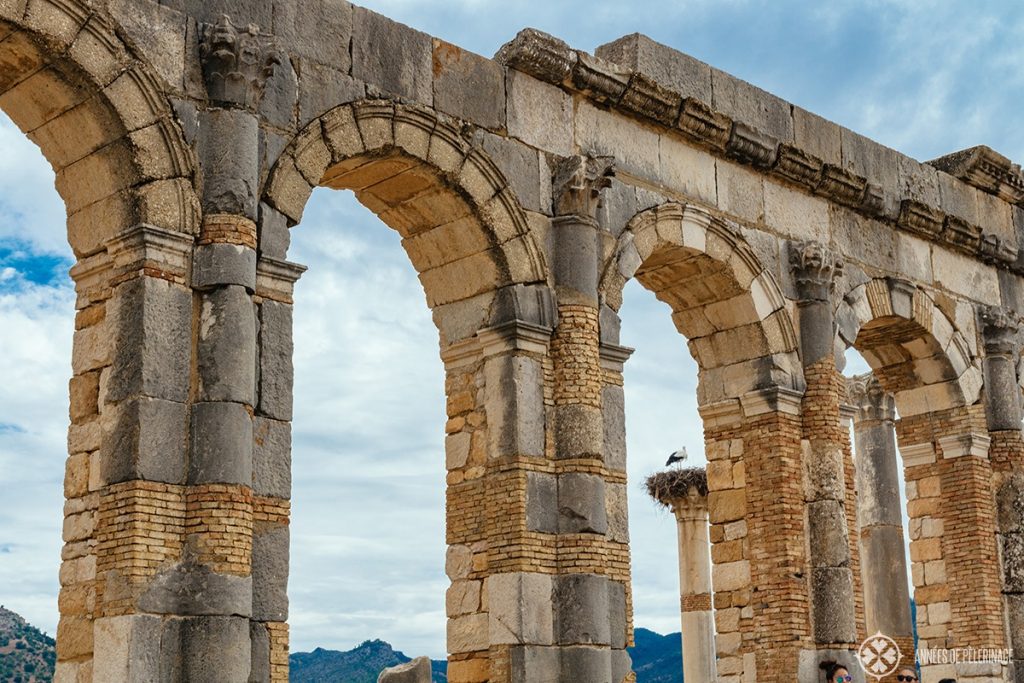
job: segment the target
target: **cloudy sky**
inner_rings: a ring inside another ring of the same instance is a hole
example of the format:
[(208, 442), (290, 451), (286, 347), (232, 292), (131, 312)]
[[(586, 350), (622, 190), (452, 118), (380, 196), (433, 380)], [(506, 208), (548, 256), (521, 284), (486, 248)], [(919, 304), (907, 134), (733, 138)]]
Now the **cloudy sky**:
[[(347, 648), (377, 636), (412, 655), (444, 653), (443, 492), (443, 372), (437, 356), (437, 338), (417, 280), (394, 234), (345, 193), (316, 191), (302, 226), (294, 232), (291, 258), (311, 266), (298, 288), (296, 312), (296, 399), (291, 593), (293, 649)], [(1018, 123), (1024, 96), (1024, 6), (1013, 0), (980, 4), (953, 0), (795, 2), (787, 0), (651, 0), (643, 4), (613, 0), (526, 2), (522, 0), (377, 0), (365, 5), (483, 55), (491, 55), (521, 27), (537, 27), (588, 50), (630, 32), (640, 31), (916, 158), (928, 159), (981, 142), (1024, 162), (1024, 127)], [(51, 633), (55, 631), (62, 495), (73, 304), (63, 212), (50, 169), (33, 145), (5, 118), (0, 118), (0, 601)], [(665, 632), (679, 630), (674, 521), (639, 493), (639, 481), (682, 444), (697, 457), (703, 450), (695, 404), (696, 369), (664, 308), (638, 286), (629, 286), (624, 309), (623, 342), (638, 349), (626, 370), (636, 624)]]

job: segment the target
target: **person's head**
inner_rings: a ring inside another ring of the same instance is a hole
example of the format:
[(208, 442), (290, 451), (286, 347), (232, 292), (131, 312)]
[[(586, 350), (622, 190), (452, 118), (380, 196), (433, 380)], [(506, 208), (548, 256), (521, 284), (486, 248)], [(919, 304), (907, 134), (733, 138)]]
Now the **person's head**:
[(900, 683), (917, 683), (918, 679), (916, 672), (913, 668), (907, 667), (902, 667), (897, 673), (897, 681)]
[(824, 662), (819, 666), (825, 673), (825, 679), (826, 683), (849, 683), (853, 680), (846, 667), (836, 662)]

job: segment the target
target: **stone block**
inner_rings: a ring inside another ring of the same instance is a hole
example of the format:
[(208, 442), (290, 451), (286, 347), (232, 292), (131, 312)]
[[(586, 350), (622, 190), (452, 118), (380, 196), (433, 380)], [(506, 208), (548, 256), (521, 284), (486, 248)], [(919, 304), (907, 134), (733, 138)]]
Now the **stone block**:
[(798, 148), (820, 159), (824, 162), (840, 166), (842, 159), (841, 128), (836, 124), (794, 105), (793, 110), (794, 145)]
[(750, 562), (746, 560), (713, 565), (713, 581), (714, 591), (718, 593), (739, 590), (749, 587), (751, 579)]
[(102, 444), (100, 458), (100, 477), (104, 485), (139, 479), (180, 485), (185, 481), (187, 432), (188, 428), (187, 407), (181, 403), (143, 397), (126, 401), (114, 408), (108, 408), (102, 419)]
[(292, 357), (294, 348), (293, 339), (293, 314), (291, 305), (265, 299), (259, 308), (260, 325), (259, 330), (259, 414), (279, 420), (291, 420), (293, 412), (293, 397), (294, 369)]
[(168, 652), (171, 648), (162, 647), (162, 642), (170, 644), (177, 640), (176, 625), (172, 622), (164, 623), (159, 616), (145, 615), (128, 615), (96, 619), (93, 629), (94, 637), (93, 664), (93, 681), (143, 681), (170, 680), (177, 667), (175, 653)]
[(723, 211), (744, 220), (759, 223), (764, 221), (763, 179), (761, 175), (742, 166), (720, 158), (716, 163), (717, 173), (716, 177), (717, 187), (716, 194), (718, 207)]
[(445, 571), (448, 577), (453, 581), (467, 578), (472, 571), (473, 563), (473, 553), (469, 546), (463, 545), (452, 545), (447, 548), (446, 556)]
[(271, 683), (270, 643), (269, 633), (265, 625), (251, 620), (250, 625), (251, 657), (250, 655), (251, 667), (248, 683)]
[[(292, 60), (286, 58), (274, 67), (272, 74), (266, 81), (258, 107), (258, 113), (263, 121), (280, 130), (295, 130), (297, 122), (296, 118), (298, 113), (299, 91), (299, 78)], [(264, 170), (271, 167), (265, 165)]]
[(611, 655), (612, 683), (625, 683), (630, 679), (626, 678), (632, 673), (632, 662), (630, 654), (624, 649), (613, 649)]
[(978, 208), (976, 198), (976, 190), (962, 181), (940, 170), (937, 174), (939, 190), (940, 208), (943, 212), (954, 216), (973, 225), (979, 224)]
[(432, 54), (433, 46), (431, 37), (381, 15), (355, 6), (352, 48), (352, 73), (354, 77), (380, 89), (384, 92), (398, 95), (428, 106), (432, 105)]
[(610, 540), (621, 543), (628, 543), (629, 539), (627, 488), (626, 484), (606, 484), (607, 498), (608, 534)]
[(196, 246), (193, 264), (193, 286), (199, 289), (207, 289), (224, 285), (238, 285), (254, 292), (256, 284), (256, 251), (241, 245), (218, 243)]
[(708, 496), (709, 518), (712, 523), (721, 523), (739, 520), (745, 518), (747, 507), (745, 489), (732, 489), (723, 491), (711, 491)]
[(253, 421), (253, 491), (255, 495), (286, 499), (291, 498), (291, 423), (256, 416)]
[(287, 217), (266, 203), (261, 203), (259, 209), (258, 234), (259, 255), (285, 261), (290, 245), (290, 231)]
[(488, 639), (491, 644), (515, 644), (550, 645), (554, 641), (552, 603), (552, 576), (545, 574), (523, 573), (492, 574), (485, 582), (489, 620)]
[(558, 533), (559, 519), (558, 479), (555, 475), (536, 472), (527, 472), (526, 506), (526, 521), (528, 530), (546, 533)]
[(253, 603), (253, 588), (252, 577), (242, 577), (218, 574), (206, 566), (187, 561), (175, 565), (155, 576), (138, 599), (139, 610), (154, 614), (186, 616), (251, 616)]
[(447, 624), (447, 646), (449, 654), (457, 654), (476, 652), (488, 649), (489, 618), (487, 613), (479, 613), (448, 619)]
[(847, 567), (813, 568), (811, 578), (815, 637), (818, 642), (838, 643), (843, 642), (853, 642), (857, 640), (852, 571)]
[[(685, 142), (671, 135), (661, 135), (659, 139), (660, 168), (658, 178), (659, 182), (668, 190), (708, 205), (718, 206), (720, 201), (717, 188), (716, 160), (712, 155)], [(756, 193), (750, 200), (756, 202)]]
[(585, 681), (595, 683), (610, 683), (612, 674), (611, 650), (604, 648), (576, 647), (562, 648), (561, 657), (561, 681)]
[[(366, 86), (359, 80), (336, 68), (315, 62), (303, 60), (299, 80), (299, 111), (298, 122), (300, 127), (306, 127), (309, 123), (341, 105), (365, 98)], [(358, 8), (362, 12), (369, 12)]]
[(289, 567), (289, 544), (290, 534), (288, 525), (276, 525), (256, 529), (253, 535), (252, 558), (252, 616), (255, 620), (271, 622), (287, 622), (289, 604), (287, 590)]
[(604, 444), (603, 453), (606, 466), (613, 471), (626, 471), (626, 443), (624, 403), (624, 391), (622, 387), (615, 385), (606, 385), (602, 391), (603, 413), (603, 438)]
[(555, 440), (556, 458), (594, 458), (601, 457), (604, 449), (604, 419), (599, 408), (577, 404), (556, 406), (554, 418), (556, 426)]
[(900, 154), (898, 158), (899, 172), (899, 184), (897, 192), (901, 196), (934, 207), (940, 206), (938, 171), (934, 167), (927, 164), (922, 164), (915, 160)]
[(181, 629), (181, 655), (183, 680), (196, 681), (247, 681), (251, 670), (251, 648), (249, 622), (247, 617), (220, 617), (204, 616), (184, 619)]
[(765, 223), (772, 228), (793, 239), (814, 240), (823, 240), (825, 236), (830, 235), (829, 206), (828, 202), (820, 198), (782, 186), (767, 179), (764, 185)]
[[(589, 154), (597, 156), (615, 156), (615, 169), (656, 182), (663, 178), (662, 161), (660, 157), (661, 140), (658, 133), (621, 114), (597, 108), (587, 102), (581, 102), (576, 113), (576, 124), (577, 146)], [(697, 156), (687, 154), (683, 142), (665, 143), (680, 159), (666, 163), (665, 172), (670, 174), (679, 182), (685, 180), (686, 170), (682, 165), (686, 163), (685, 156)], [(695, 189), (707, 187), (707, 161), (697, 168), (697, 176), (689, 182)], [(713, 159), (708, 156), (711, 168), (710, 189), (714, 190)]]
[(572, 218), (555, 220), (552, 225), (555, 252), (552, 257), (555, 283), (560, 303), (571, 297), (576, 302), (597, 306), (598, 268), (598, 236), (592, 225), (588, 225)]
[(525, 210), (546, 213), (551, 212), (550, 191), (551, 178), (544, 163), (545, 174), (541, 175), (540, 153), (535, 149), (517, 141), (480, 130), (475, 134), (474, 142), (482, 148), (490, 159), (501, 171), (509, 185), (513, 190)]
[(250, 296), (242, 286), (227, 286), (203, 294), (199, 318), (198, 357), (199, 379), (199, 397), (205, 401), (233, 401), (248, 405), (254, 405), (255, 381), (256, 325), (254, 305)]
[(438, 109), (480, 126), (492, 129), (503, 129), (505, 124), (505, 70), (500, 64), (439, 39), (433, 39), (433, 88), (434, 106)]
[(349, 49), (353, 26), (354, 6), (345, 0), (312, 0), (300, 4), (283, 0), (276, 0), (273, 5), (274, 33), (287, 48), (290, 54), (309, 60), (329, 65), (346, 73), (351, 70), (352, 58)]
[(592, 533), (605, 534), (608, 529), (605, 483), (601, 476), (577, 473), (567, 473), (558, 476), (558, 529), (560, 533)]
[(811, 552), (810, 559), (812, 567), (837, 567), (849, 565), (849, 537), (847, 521), (843, 507), (839, 501), (829, 500), (809, 502), (808, 507), (809, 537)]
[(560, 683), (560, 649), (556, 647), (524, 646), (512, 646), (509, 650), (510, 683)]
[(481, 610), (482, 581), (459, 580), (452, 582), (446, 592), (446, 615), (452, 617), (475, 613)]
[(256, 116), (241, 110), (229, 109), (212, 109), (200, 113), (199, 154), (204, 175), (202, 203), (204, 212), (208, 214), (227, 214), (240, 215), (256, 220), (259, 167), (258, 148), (251, 142), (257, 139), (258, 131)]
[(794, 138), (791, 104), (767, 92), (717, 69), (712, 68), (712, 107), (733, 119), (744, 123), (783, 142), (793, 142)]
[(194, 404), (192, 410), (192, 444), (189, 464), (188, 483), (193, 485), (217, 483), (251, 485), (253, 473), (253, 421), (245, 407), (239, 403), (214, 402)]
[(507, 75), (507, 125), (509, 135), (519, 139), (536, 148), (562, 156), (569, 156), (574, 153), (573, 138), (573, 107), (571, 98), (560, 89), (518, 71), (508, 70)]
[(426, 657), (418, 657), (412, 661), (385, 669), (379, 674), (377, 683), (431, 683), (432, 679), (431, 660)]
[(190, 291), (161, 279), (144, 277), (135, 279), (118, 288), (111, 304), (115, 310), (116, 344), (111, 373), (106, 389), (106, 400), (112, 402), (122, 401), (134, 396), (148, 396), (179, 402), (188, 400), (191, 353), (192, 296)]
[(610, 644), (613, 649), (623, 650), (626, 646), (628, 625), (626, 589), (624, 584), (614, 580), (608, 580), (608, 594), (609, 612), (608, 616), (610, 635)]
[(1000, 305), (998, 277), (994, 268), (982, 264), (967, 256), (935, 245), (932, 249), (932, 264), (936, 285), (978, 302), (994, 306)]
[(685, 97), (692, 97), (710, 105), (712, 99), (711, 67), (675, 49), (659, 43), (642, 34), (634, 33), (597, 47), (594, 54), (599, 58), (642, 73), (661, 85)]
[[(603, 576), (588, 574), (571, 574), (554, 577), (555, 633), (558, 643), (562, 645), (609, 645), (611, 641), (609, 616), (610, 612), (608, 579)], [(593, 679), (585, 677), (568, 680), (606, 680), (604, 679)]]
[(485, 364), (485, 407), (488, 423), (489, 457), (516, 455), (542, 456), (544, 452), (544, 432), (543, 373), (539, 364), (533, 359), (513, 356), (501, 356), (488, 359)]

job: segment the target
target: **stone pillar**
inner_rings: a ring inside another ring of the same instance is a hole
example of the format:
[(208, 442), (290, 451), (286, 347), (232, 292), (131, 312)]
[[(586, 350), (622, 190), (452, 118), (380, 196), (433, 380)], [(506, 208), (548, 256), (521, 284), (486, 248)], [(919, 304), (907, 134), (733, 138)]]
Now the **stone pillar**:
[(653, 475), (646, 482), (648, 492), (656, 501), (672, 510), (677, 520), (679, 559), (683, 661), (683, 668), (685, 681), (717, 681), (714, 613), (712, 609), (712, 588), (707, 493), (707, 474), (703, 468), (669, 470)]
[[(920, 648), (1002, 648), (1006, 646), (1000, 565), (996, 531), (993, 480), (984, 406), (979, 405), (901, 416), (897, 424), (898, 441), (904, 464), (910, 521), (910, 553), (917, 608), (917, 630)], [(923, 668), (924, 682), (931, 683), (945, 677), (964, 679), (973, 669), (937, 664)]]
[(552, 341), (554, 459), (558, 480), (558, 571), (554, 587), (556, 639), (561, 649), (561, 681), (620, 682), (630, 675), (630, 660), (625, 650), (629, 637), (627, 599), (629, 580), (628, 543), (614, 539), (609, 526), (609, 494), (612, 486), (625, 484), (624, 472), (610, 471), (604, 459), (603, 377), (598, 293), (600, 228), (596, 219), (601, 193), (610, 183), (612, 168), (609, 158), (570, 157), (558, 165), (553, 178), (553, 265), (558, 321)]
[(895, 417), (895, 400), (882, 389), (874, 375), (866, 374), (847, 380), (848, 396), (856, 408), (853, 421), (856, 447), (857, 511), (860, 530), (860, 566), (865, 596), (866, 637), (879, 632), (895, 639), (908, 661), (912, 666), (913, 634), (900, 491), (901, 474), (898, 466), (894, 423)]
[[(203, 173), (203, 221), (195, 253), (192, 280), (195, 295), (195, 369), (186, 503), (184, 551), (191, 564), (185, 594), (208, 596), (183, 612), (182, 676), (189, 681), (286, 681), (288, 666), (271, 668), (275, 650), (287, 652), (283, 587), (276, 596), (261, 571), (270, 555), (281, 557), (281, 533), (253, 535), (256, 524), (281, 526), (281, 518), (287, 519), (287, 506), (256, 504), (253, 495), (257, 358), (257, 194), (259, 183), (259, 134), (256, 110), (275, 57), (271, 39), (254, 27), (239, 29), (224, 16), (214, 25), (201, 25), (200, 54), (211, 107), (200, 113), (198, 147)], [(262, 656), (266, 642), (267, 662), (253, 660), (253, 650)], [(267, 638), (257, 624), (278, 623), (279, 627), (265, 627)], [(279, 335), (280, 319), (269, 325)], [(290, 376), (274, 379), (290, 386)], [(287, 557), (286, 530), (283, 553)]]
[(1022, 432), (1021, 396), (1017, 365), (1020, 354), (1020, 321), (1011, 313), (1001, 309), (988, 308), (980, 310), (979, 319), (985, 353), (984, 364), (986, 418), (990, 439), (990, 458), (993, 471), (997, 510), (997, 530), (1001, 554), (1003, 594), (1008, 630), (1008, 645), (1016, 655), (1010, 679), (1017, 683), (1024, 683), (1024, 436)]
[[(810, 571), (814, 641), (819, 649), (847, 650), (857, 644), (857, 617), (851, 555), (850, 521), (855, 518), (846, 509), (848, 478), (853, 469), (844, 456), (844, 446), (849, 440), (848, 434), (843, 434), (840, 417), (840, 398), (846, 392), (835, 363), (834, 348), (835, 326), (831, 296), (836, 276), (842, 272), (842, 266), (835, 254), (814, 242), (790, 245), (790, 262), (799, 295), (798, 314), (801, 356), (807, 386), (803, 402), (803, 453), (807, 480), (806, 495), (809, 529)], [(821, 657), (835, 658), (830, 654)]]

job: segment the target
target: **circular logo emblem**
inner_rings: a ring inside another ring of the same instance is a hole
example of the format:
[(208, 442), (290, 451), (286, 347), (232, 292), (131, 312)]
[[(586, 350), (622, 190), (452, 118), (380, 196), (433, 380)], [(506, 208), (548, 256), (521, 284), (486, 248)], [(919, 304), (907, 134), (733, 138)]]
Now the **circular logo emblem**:
[(896, 642), (881, 632), (869, 637), (861, 644), (858, 654), (860, 663), (866, 674), (875, 679), (880, 679), (895, 672), (900, 664), (902, 654)]

